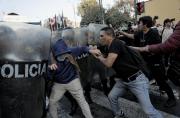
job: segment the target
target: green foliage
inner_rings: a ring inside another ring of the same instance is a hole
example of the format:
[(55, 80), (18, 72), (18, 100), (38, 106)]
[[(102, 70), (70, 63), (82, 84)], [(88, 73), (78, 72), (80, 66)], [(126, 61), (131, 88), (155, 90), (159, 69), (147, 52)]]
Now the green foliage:
[[(101, 21), (101, 16), (102, 18), (101, 11), (101, 10), (99, 5), (97, 1), (95, 0), (81, 0), (81, 2), (78, 7), (78, 14), (82, 17), (81, 24), (82, 25), (88, 25), (90, 23), (100, 23)], [(103, 11), (104, 13), (104, 10)]]
[(105, 15), (105, 21), (107, 24), (111, 24), (114, 28), (117, 28), (130, 21), (132, 21), (132, 18), (130, 16), (132, 15), (130, 15), (133, 11), (133, 0), (116, 0), (116, 1), (113, 7), (107, 10), (106, 14)]
[(117, 8), (112, 8), (108, 10), (105, 15), (105, 21), (107, 24), (111, 24), (114, 28), (117, 28), (121, 26), (131, 20), (131, 18), (130, 17), (126, 15), (121, 13)]
[(88, 25), (90, 23), (101, 23), (102, 19), (102, 13), (104, 14), (105, 21), (107, 24), (111, 24), (112, 26), (116, 28), (119, 27), (123, 24), (133, 19), (130, 18), (131, 9), (133, 6), (133, 4), (131, 4), (130, 0), (118, 0), (116, 1), (114, 6), (111, 8), (105, 11), (104, 7), (103, 9), (102, 7), (102, 12), (99, 4), (97, 1), (98, 0), (81, 0), (80, 4), (78, 6), (78, 14), (82, 17), (81, 24), (82, 25)]

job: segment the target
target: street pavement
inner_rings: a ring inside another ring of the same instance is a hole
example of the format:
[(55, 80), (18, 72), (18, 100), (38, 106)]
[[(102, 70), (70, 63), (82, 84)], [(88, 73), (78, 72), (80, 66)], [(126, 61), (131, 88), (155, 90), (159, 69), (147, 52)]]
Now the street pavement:
[[(180, 106), (180, 101), (179, 96), (180, 95), (176, 94), (177, 101), (177, 105), (173, 107), (170, 108), (164, 107), (164, 104), (167, 99), (167, 95), (165, 94), (161, 94), (159, 91), (158, 87), (155, 85), (151, 85), (150, 90), (150, 96), (152, 103), (155, 107), (156, 109), (160, 110), (164, 117), (165, 118), (180, 118), (180, 114), (179, 110)], [(111, 110), (110, 105), (107, 98), (103, 93), (104, 92), (100, 91), (101, 87), (97, 86), (97, 88), (96, 89), (92, 89), (91, 95), (94, 102), (95, 103), (90, 104), (90, 107), (94, 118), (113, 118)], [(124, 97), (119, 99), (119, 104), (121, 104), (121, 107), (123, 111), (127, 114), (128, 118), (147, 118), (147, 117), (139, 105), (136, 98), (132, 93), (128, 92), (123, 96)], [(69, 102), (64, 96), (63, 99), (59, 101), (60, 107), (58, 111), (59, 115), (59, 118), (84, 118), (84, 116), (83, 116), (80, 108), (79, 107), (76, 113), (75, 113), (73, 117), (72, 117), (67, 114), (71, 111), (70, 110), (71, 107)], [(179, 89), (176, 88), (176, 93), (180, 93)], [(50, 118), (49, 114), (48, 113), (47, 118)]]
[[(82, 113), (80, 108), (79, 106), (76, 112), (73, 116), (73, 117), (68, 114), (70, 111), (70, 109), (71, 107), (69, 102), (64, 96), (62, 100), (61, 99), (59, 103), (60, 107), (58, 108), (58, 112), (59, 118), (85, 118)], [(110, 110), (102, 106), (95, 103), (91, 103), (93, 104), (90, 104), (90, 108), (93, 116), (95, 118), (113, 118), (112, 113)], [(48, 112), (47, 117), (47, 118), (51, 118)]]

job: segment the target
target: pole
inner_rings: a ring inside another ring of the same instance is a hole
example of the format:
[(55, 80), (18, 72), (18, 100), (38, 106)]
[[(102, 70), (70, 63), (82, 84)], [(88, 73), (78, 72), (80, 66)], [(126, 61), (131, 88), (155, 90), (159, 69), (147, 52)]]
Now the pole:
[(74, 17), (75, 22), (74, 20), (75, 23), (74, 24), (75, 26), (73, 27), (76, 27), (76, 19), (75, 10), (75, 6), (73, 5)]
[(102, 7), (103, 5), (102, 4), (102, 0), (99, 0), (99, 3), (101, 15), (101, 23), (104, 24), (105, 23), (104, 20), (104, 16)]
[(137, 4), (136, 0), (134, 0), (134, 7), (135, 19), (137, 22), (137, 8), (136, 4)]

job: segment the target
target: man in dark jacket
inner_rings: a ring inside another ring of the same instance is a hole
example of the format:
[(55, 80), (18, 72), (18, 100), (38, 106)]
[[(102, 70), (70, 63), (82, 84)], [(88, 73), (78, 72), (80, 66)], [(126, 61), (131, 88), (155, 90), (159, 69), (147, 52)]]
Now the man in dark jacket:
[[(157, 83), (160, 88), (160, 90), (164, 90), (167, 94), (168, 95), (168, 99), (165, 104), (166, 107), (171, 107), (176, 105), (176, 100), (173, 92), (171, 88), (167, 83), (166, 81), (165, 68), (164, 63), (163, 65), (162, 55), (158, 54), (154, 54), (145, 52), (141, 52), (142, 55), (145, 61), (146, 61), (149, 68), (151, 72), (151, 78), (155, 78), (155, 79)], [(144, 16), (139, 19), (139, 32), (136, 33), (132, 35), (131, 36), (132, 40), (133, 38), (134, 40), (135, 47), (136, 46), (142, 47), (148, 45), (161, 43), (161, 40), (159, 35), (157, 31), (156, 30), (151, 28), (152, 26), (152, 18), (149, 16)], [(127, 36), (131, 35), (129, 34), (122, 32), (120, 32), (126, 36)]]
[(180, 86), (180, 80), (179, 82), (180, 74), (180, 21), (179, 21), (176, 26), (174, 31), (172, 35), (163, 43), (156, 44), (152, 45), (148, 45), (144, 47), (133, 47), (133, 48), (142, 52), (149, 52), (158, 54), (165, 53), (171, 53), (172, 55), (171, 54), (170, 65), (168, 71), (169, 74), (168, 74), (170, 79), (175, 85)]

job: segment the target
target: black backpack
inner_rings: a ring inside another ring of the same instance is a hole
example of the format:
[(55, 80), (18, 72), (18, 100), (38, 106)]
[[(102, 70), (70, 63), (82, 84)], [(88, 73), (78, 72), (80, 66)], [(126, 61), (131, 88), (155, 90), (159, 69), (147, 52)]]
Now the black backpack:
[(130, 54), (132, 59), (139, 65), (136, 66), (138, 66), (140, 70), (142, 70), (144, 74), (145, 74), (148, 79), (151, 79), (150, 71), (149, 70), (146, 64), (146, 63), (143, 58), (139, 52), (132, 49), (127, 46), (125, 46), (127, 50)]

